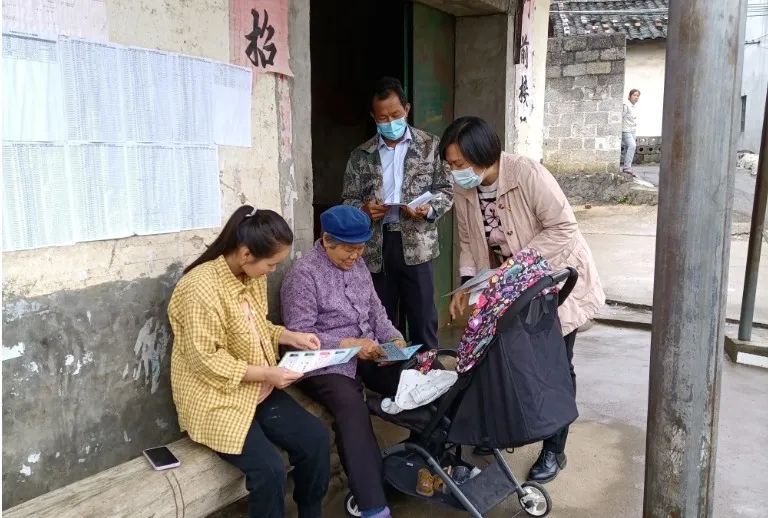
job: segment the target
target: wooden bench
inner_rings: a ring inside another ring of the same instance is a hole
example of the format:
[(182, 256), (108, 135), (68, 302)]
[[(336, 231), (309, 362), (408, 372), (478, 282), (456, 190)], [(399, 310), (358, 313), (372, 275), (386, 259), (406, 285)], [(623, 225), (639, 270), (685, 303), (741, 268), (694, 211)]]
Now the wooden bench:
[[(224, 461), (209, 449), (193, 442), (186, 437), (168, 445), (181, 462), (180, 468), (162, 471), (153, 471), (143, 456), (35, 498), (3, 512), (5, 518), (105, 518), (109, 517), (202, 518), (242, 498), (247, 494), (241, 472)], [(292, 396), (309, 411), (330, 426), (332, 418), (325, 409), (294, 389), (288, 389)], [(331, 482), (329, 498), (346, 486), (335, 447), (331, 459)], [(292, 508), (291, 492), (287, 490), (286, 498)]]

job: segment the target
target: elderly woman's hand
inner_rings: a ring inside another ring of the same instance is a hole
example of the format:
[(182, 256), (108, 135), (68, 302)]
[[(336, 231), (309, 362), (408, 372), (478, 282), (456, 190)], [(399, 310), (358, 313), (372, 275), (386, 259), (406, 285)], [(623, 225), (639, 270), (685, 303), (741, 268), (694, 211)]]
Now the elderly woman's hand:
[(365, 338), (345, 338), (340, 343), (340, 347), (343, 348), (359, 347), (361, 348), (357, 356), (362, 360), (375, 360), (384, 356), (383, 350), (381, 348), (378, 343), (373, 340)]
[(320, 349), (321, 345), (319, 338), (315, 335), (311, 333), (307, 333), (291, 331), (286, 329), (282, 334), (279, 341), (282, 344), (301, 350), (315, 350)]
[(407, 343), (404, 339), (400, 338), (395, 338), (390, 341), (393, 343), (398, 347), (402, 349), (406, 347)]

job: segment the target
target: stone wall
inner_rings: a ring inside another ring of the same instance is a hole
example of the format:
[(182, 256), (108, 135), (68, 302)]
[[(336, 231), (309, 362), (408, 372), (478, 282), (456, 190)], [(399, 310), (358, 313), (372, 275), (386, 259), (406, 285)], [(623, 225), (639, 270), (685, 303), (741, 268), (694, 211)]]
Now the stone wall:
[[(637, 145), (635, 155), (633, 160), (633, 164), (660, 164), (662, 140), (662, 137), (637, 137), (636, 142)], [(622, 145), (622, 157), (625, 151), (625, 146)]]
[(625, 52), (626, 46), (624, 34), (611, 34), (548, 39), (548, 46), (545, 99), (543, 163), (554, 173), (594, 172), (612, 173), (618, 172), (621, 143), (621, 126)]

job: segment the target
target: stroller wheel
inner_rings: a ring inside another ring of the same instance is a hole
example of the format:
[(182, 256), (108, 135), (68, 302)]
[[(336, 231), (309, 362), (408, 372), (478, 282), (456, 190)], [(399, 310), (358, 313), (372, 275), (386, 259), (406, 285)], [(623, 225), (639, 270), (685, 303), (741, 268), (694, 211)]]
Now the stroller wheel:
[(350, 491), (344, 499), (344, 510), (347, 516), (354, 518), (358, 518), (361, 517), (361, 513), (358, 508), (356, 501), (352, 493)]
[(551, 510), (551, 500), (545, 488), (538, 483), (529, 481), (521, 485), (523, 493), (522, 496), (518, 496), (521, 507), (526, 514), (530, 516), (541, 517), (548, 515)]

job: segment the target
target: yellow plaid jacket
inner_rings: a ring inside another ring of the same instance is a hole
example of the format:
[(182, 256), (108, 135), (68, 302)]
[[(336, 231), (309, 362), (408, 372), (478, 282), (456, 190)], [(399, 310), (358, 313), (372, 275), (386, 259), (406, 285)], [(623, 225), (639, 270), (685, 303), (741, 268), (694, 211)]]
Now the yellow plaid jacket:
[[(262, 384), (241, 382), (248, 365), (275, 365), (279, 338), (284, 328), (267, 321), (267, 294), (266, 277), (240, 282), (230, 270), (223, 256), (200, 265), (182, 277), (171, 296), (168, 313), (174, 336), (171, 360), (171, 387), (181, 430), (188, 432), (191, 439), (222, 453), (240, 454), (248, 431), (254, 416)], [(255, 336), (247, 322), (241, 306), (245, 300), (252, 309), (259, 336)]]

